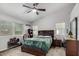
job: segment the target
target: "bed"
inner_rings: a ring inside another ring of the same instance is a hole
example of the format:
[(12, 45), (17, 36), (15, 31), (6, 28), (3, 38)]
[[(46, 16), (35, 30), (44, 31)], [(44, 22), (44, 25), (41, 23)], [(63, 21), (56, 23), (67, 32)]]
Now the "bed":
[[(27, 53), (30, 53), (34, 55), (37, 55), (37, 56), (43, 56), (47, 54), (52, 44), (53, 41), (53, 37), (54, 37), (54, 31), (53, 30), (42, 30), (38, 32), (38, 34), (39, 36), (38, 37), (33, 37), (33, 38), (26, 38), (24, 42), (22, 42), (21, 50), (22, 52), (27, 52)], [(41, 35), (41, 36), (40, 36)]]

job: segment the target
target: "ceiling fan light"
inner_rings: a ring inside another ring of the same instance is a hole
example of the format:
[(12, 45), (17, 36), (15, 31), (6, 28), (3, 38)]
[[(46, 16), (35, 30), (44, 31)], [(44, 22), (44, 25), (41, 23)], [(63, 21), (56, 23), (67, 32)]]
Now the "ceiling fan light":
[(38, 10), (35, 9), (33, 9), (32, 12), (34, 13)]

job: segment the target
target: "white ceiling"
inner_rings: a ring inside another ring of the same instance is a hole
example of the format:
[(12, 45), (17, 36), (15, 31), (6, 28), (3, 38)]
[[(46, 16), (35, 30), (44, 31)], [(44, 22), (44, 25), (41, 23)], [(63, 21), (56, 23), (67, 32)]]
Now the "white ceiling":
[[(57, 12), (58, 13), (59, 11), (59, 13), (63, 11), (64, 10), (66, 11), (63, 12), (67, 13), (65, 12), (69, 12), (70, 9), (70, 13), (72, 9), (75, 4), (71, 3), (40, 3), (38, 6), (38, 8), (45, 8), (46, 10), (46, 12), (38, 12), (41, 14), (37, 15), (36, 14), (32, 12), (27, 14), (23, 12), (30, 10), (29, 9), (22, 6), (24, 4), (22, 3), (0, 3), (0, 13), (6, 14), (7, 15), (18, 19), (22, 21), (32, 22), (33, 21), (37, 20), (46, 16), (50, 14), (55, 14)], [(25, 4), (32, 7), (32, 3), (29, 3)], [(67, 10), (65, 10), (65, 9), (66, 9)]]

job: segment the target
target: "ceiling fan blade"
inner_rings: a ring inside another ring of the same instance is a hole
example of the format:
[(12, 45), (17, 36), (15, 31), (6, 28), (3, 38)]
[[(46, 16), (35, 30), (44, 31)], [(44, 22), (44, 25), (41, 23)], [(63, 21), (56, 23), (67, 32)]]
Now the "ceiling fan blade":
[(33, 6), (36, 6), (40, 3), (34, 3)]
[(40, 15), (38, 14), (40, 13), (36, 12), (37, 15)]
[(32, 9), (34, 8), (24, 5), (22, 6), (24, 7), (26, 7)]
[(23, 12), (25, 13), (30, 13), (32, 10), (28, 11)]
[(33, 10), (31, 10), (26, 13), (29, 13)]
[(38, 9), (36, 10), (42, 11), (46, 11), (46, 9)]

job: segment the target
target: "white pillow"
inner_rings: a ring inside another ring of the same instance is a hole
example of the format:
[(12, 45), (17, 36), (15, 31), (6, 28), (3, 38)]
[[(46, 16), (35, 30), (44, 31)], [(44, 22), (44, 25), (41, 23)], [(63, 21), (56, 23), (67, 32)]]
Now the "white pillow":
[(41, 36), (37, 36), (40, 37), (51, 38), (51, 36), (45, 36), (39, 35)]

